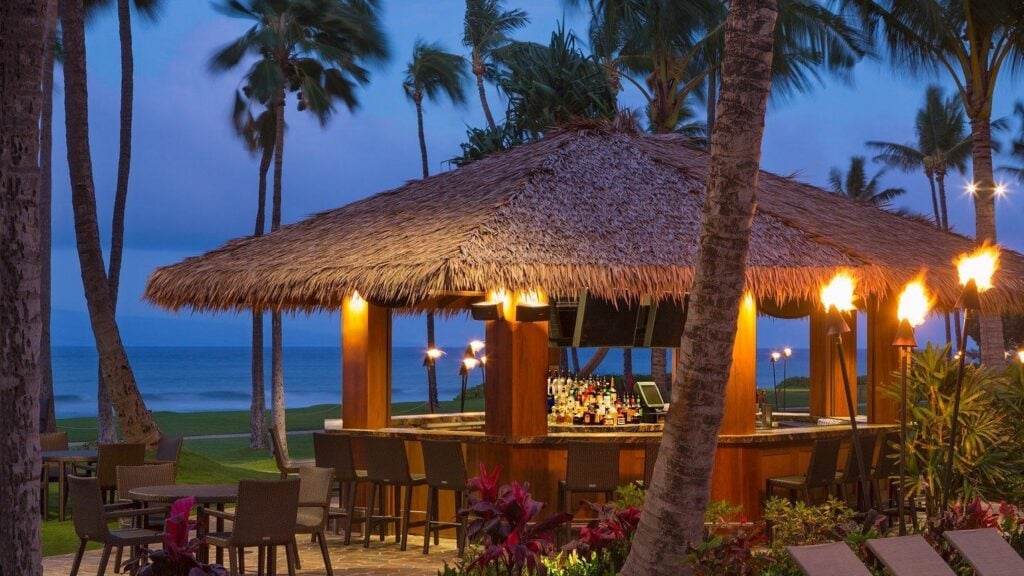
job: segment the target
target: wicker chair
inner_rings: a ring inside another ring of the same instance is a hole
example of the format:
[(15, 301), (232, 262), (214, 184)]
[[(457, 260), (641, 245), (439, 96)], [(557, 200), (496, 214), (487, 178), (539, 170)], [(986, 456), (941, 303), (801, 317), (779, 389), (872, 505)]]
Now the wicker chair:
[(928, 542), (920, 535), (905, 536), (874, 539), (867, 541), (867, 546), (871, 552), (888, 570), (894, 576), (956, 576), (956, 574)]
[[(136, 466), (118, 466), (116, 470), (118, 501), (104, 506), (105, 512), (137, 508), (134, 502), (127, 498), (128, 493), (132, 490), (140, 487), (170, 485), (175, 483), (175, 467), (173, 463)], [(151, 516), (141, 516), (137, 518), (136, 527), (161, 531), (166, 517), (162, 514)], [(124, 547), (117, 546), (116, 566), (120, 566)]]
[[(396, 438), (368, 437), (362, 439), (366, 452), (367, 478), (375, 487), (370, 493), (366, 524), (364, 528), (364, 547), (369, 547), (371, 532), (375, 523), (381, 527), (383, 538), (383, 527), (388, 523), (394, 523), (396, 530), (396, 540), (400, 540), (402, 552), (407, 548), (413, 487), (427, 484), (424, 475), (410, 473), (404, 440)], [(395, 507), (395, 515), (386, 515), (383, 494), (389, 486), (393, 491)], [(374, 508), (378, 503), (378, 493), (381, 494), (378, 513), (374, 515)], [(402, 492), (404, 488), (404, 506), (401, 506)]]
[(295, 540), (296, 521), (298, 510), (300, 483), (298, 479), (279, 480), (240, 480), (237, 505), (232, 513), (204, 508), (205, 515), (232, 521), (232, 532), (208, 533), (206, 540), (209, 545), (228, 550), (230, 576), (238, 576), (238, 565), (243, 548), (258, 548), (258, 573), (263, 575), (265, 564), (276, 566), (276, 548), (283, 545), (286, 549), (286, 558), (289, 574), (294, 574)]
[(947, 531), (943, 535), (970, 565), (978, 576), (1018, 576), (1024, 573), (1024, 560), (1002, 537), (995, 529), (989, 528), (982, 529)]
[(110, 512), (105, 511), (99, 479), (74, 476), (69, 476), (67, 480), (73, 509), (73, 524), (80, 541), (69, 576), (77, 576), (86, 545), (91, 541), (102, 543), (103, 549), (97, 574), (103, 576), (113, 547), (142, 547), (162, 542), (163, 534), (159, 531), (135, 528), (120, 530), (109, 530), (108, 521), (120, 518), (133, 517), (143, 517), (157, 513), (166, 512), (166, 508), (153, 508), (127, 509)]
[[(61, 481), (61, 472), (60, 465), (55, 463), (49, 463), (42, 469), (41, 498), (41, 508), (44, 518), (48, 516), (49, 497), (48, 482)], [(40, 447), (41, 451), (59, 451), (68, 450), (69, 445), (67, 432), (59, 431), (61, 432), (46, 432), (40, 433)], [(67, 496), (65, 491), (65, 499)]]
[[(844, 501), (848, 500), (846, 488), (852, 484), (858, 484), (860, 480), (860, 473), (854, 448), (851, 443), (844, 469), (835, 473), (835, 481), (840, 499)], [(871, 434), (858, 436), (862, 454), (868, 469), (867, 473), (870, 478), (876, 443), (877, 435)], [(862, 494), (859, 485), (857, 491), (858, 498), (870, 498), (870, 494)]]
[[(574, 509), (572, 495), (577, 492), (590, 493), (604, 493), (607, 500), (611, 500), (620, 483), (619, 445), (611, 443), (575, 443), (569, 445), (567, 451), (566, 479), (559, 482), (558, 491), (559, 509), (573, 515)], [(570, 539), (573, 526), (572, 522), (567, 522), (565, 536)]]
[[(333, 576), (333, 570), (326, 544), (326, 538), (325, 534), (328, 518), (334, 474), (333, 469), (318, 467), (301, 467), (299, 472), (300, 489), (295, 534), (310, 534), (319, 544), (326, 570), (328, 576)], [(301, 569), (301, 561), (296, 553), (294, 560), (297, 569)], [(292, 547), (293, 553), (297, 551), (297, 547)]]
[(183, 436), (166, 436), (161, 434), (156, 450), (155, 458), (145, 462), (148, 464), (155, 464), (172, 463), (177, 466), (183, 444)]
[[(351, 544), (352, 525), (356, 519), (355, 496), (358, 483), (367, 481), (367, 471), (356, 469), (351, 437), (345, 434), (331, 433), (314, 433), (313, 437), (315, 460), (315, 466), (325, 468), (333, 468), (335, 480), (339, 483), (339, 507), (329, 509), (329, 518), (335, 520), (336, 533), (342, 519), (345, 519), (345, 545)], [(365, 522), (365, 515), (357, 521)]]
[(282, 480), (288, 478), (289, 474), (297, 474), (301, 466), (314, 466), (314, 460), (291, 460), (285, 456), (280, 437), (275, 427), (271, 427), (268, 432), (270, 439), (272, 452), (274, 459)]
[(104, 502), (114, 502), (117, 485), (117, 477), (116, 470), (118, 466), (140, 466), (144, 464), (145, 456), (145, 444), (140, 444), (117, 443), (115, 444), (100, 444), (98, 447), (96, 468), (85, 466), (76, 466), (78, 470), (95, 475), (99, 480), (101, 489), (104, 495)]
[(863, 564), (846, 543), (842, 542), (803, 546), (793, 546), (787, 547), (787, 551), (806, 576), (871, 576), (871, 572)]
[(431, 533), (433, 533), (434, 543), (438, 543), (439, 533), (442, 528), (456, 527), (456, 537), (459, 555), (464, 552), (466, 537), (466, 518), (460, 515), (456, 522), (441, 522), (439, 516), (439, 498), (441, 490), (453, 491), (456, 512), (466, 505), (465, 498), (468, 480), (461, 443), (431, 441), (423, 440), (421, 445), (428, 489), (427, 514), (425, 522), (423, 553), (428, 555), (429, 551)]
[(840, 446), (840, 439), (819, 439), (814, 442), (806, 475), (799, 475), (768, 478), (766, 481), (765, 500), (771, 497), (776, 489), (788, 490), (790, 500), (795, 503), (798, 492), (802, 492), (805, 500), (808, 504), (812, 504), (810, 490), (823, 487), (827, 492), (836, 481), (836, 471)]

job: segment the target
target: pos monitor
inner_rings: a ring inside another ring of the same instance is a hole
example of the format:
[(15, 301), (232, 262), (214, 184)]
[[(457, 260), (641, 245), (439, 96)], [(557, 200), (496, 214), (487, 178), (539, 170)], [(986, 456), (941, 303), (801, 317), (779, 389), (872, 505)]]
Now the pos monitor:
[(663, 410), (665, 407), (665, 402), (659, 388), (655, 382), (646, 381), (648, 382), (637, 382), (636, 384), (640, 399), (644, 407), (656, 410)]

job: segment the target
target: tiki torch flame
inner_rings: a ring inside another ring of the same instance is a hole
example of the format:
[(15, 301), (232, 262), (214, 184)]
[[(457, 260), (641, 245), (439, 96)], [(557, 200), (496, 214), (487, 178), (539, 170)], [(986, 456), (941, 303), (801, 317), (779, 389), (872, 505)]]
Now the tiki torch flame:
[(913, 327), (923, 324), (932, 305), (932, 300), (928, 293), (925, 285), (922, 280), (918, 279), (907, 284), (899, 298), (897, 315), (899, 320), (905, 320)]
[(961, 255), (956, 262), (960, 284), (967, 285), (969, 281), (973, 280), (979, 293), (992, 287), (992, 276), (998, 267), (999, 251), (998, 247), (986, 244), (969, 255)]
[(855, 280), (849, 272), (841, 271), (834, 276), (827, 285), (822, 288), (821, 299), (823, 305), (826, 311), (834, 307), (838, 312), (847, 312), (855, 309), (854, 300)]

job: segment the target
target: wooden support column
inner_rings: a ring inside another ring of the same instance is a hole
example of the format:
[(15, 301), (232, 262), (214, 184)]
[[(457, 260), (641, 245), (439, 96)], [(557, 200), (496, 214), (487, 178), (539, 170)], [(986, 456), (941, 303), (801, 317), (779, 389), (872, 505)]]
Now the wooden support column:
[(487, 376), (485, 387), (485, 430), (488, 435), (509, 436), (547, 435), (547, 406), (546, 383), (548, 364), (548, 322), (516, 322), (515, 309), (519, 296), (509, 296), (504, 299), (502, 319), (486, 322)]
[[(823, 311), (815, 309), (810, 316), (810, 376), (810, 389), (809, 393), (810, 415), (816, 417), (845, 417), (849, 416), (845, 398), (844, 384), (836, 347), (833, 337), (827, 334), (827, 314)], [(856, 311), (844, 314), (851, 331), (843, 335), (843, 344), (852, 396), (856, 407), (858, 401), (856, 385), (857, 379), (857, 342)]]
[(342, 307), (341, 329), (342, 335), (342, 411), (344, 428), (374, 429), (388, 427), (391, 415), (391, 310), (374, 305), (355, 295), (346, 299)]
[(727, 384), (723, 418), (720, 434), (752, 434), (755, 430), (756, 394), (756, 325), (757, 307), (752, 294), (746, 293), (741, 301), (733, 352), (732, 366)]
[(893, 294), (885, 297), (873, 298), (868, 302), (867, 319), (867, 367), (868, 419), (869, 423), (889, 424), (896, 423), (899, 417), (899, 400), (883, 392), (893, 379), (893, 373), (900, 369), (900, 353), (892, 344), (899, 325), (897, 314), (898, 297)]

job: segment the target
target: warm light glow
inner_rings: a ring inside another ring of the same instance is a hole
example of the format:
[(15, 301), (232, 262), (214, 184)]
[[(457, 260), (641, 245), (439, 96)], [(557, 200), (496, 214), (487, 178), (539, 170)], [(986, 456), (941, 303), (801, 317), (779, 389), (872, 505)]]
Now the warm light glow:
[(1020, 363), (1024, 364), (1024, 349), (1022, 349), (1017, 351), (1017, 356)]
[(487, 363), (487, 356), (484, 355), (479, 358), (479, 362), (483, 365), (485, 366)]
[(467, 370), (471, 370), (476, 368), (480, 362), (475, 358), (464, 358), (463, 363)]
[(439, 349), (435, 348), (431, 348), (426, 351), (426, 355), (431, 359), (436, 360), (440, 358), (446, 354), (445, 352)]
[(995, 187), (994, 192), (996, 196), (1002, 197), (1006, 195), (1007, 191), (1007, 185), (999, 183)]
[(770, 357), (772, 362), (776, 362), (782, 357), (781, 353), (777, 351), (773, 351), (772, 353), (771, 351)]
[(971, 182), (966, 186), (966, 190), (968, 194), (975, 195), (977, 192), (977, 184), (973, 182)]
[(366, 301), (362, 298), (358, 291), (353, 291), (352, 295), (351, 295), (349, 300), (349, 304), (352, 310), (356, 311), (360, 311), (366, 308)]
[(955, 263), (958, 270), (960, 285), (966, 285), (970, 280), (974, 280), (979, 293), (987, 290), (992, 287), (992, 276), (998, 267), (999, 251), (998, 247), (986, 244), (969, 255), (961, 255)]
[(508, 299), (509, 300), (507, 291), (504, 289), (498, 289), (489, 291), (487, 299), (487, 303), (508, 303)]
[(791, 348), (787, 347), (783, 349), (783, 355), (787, 358), (791, 357), (793, 352)]
[(897, 315), (899, 320), (905, 320), (913, 327), (923, 324), (932, 305), (932, 300), (923, 281), (919, 279), (907, 284), (899, 298)]
[(480, 350), (484, 349), (485, 345), (483, 341), (476, 339), (477, 340), (472, 340), (469, 344), (471, 350), (473, 354), (477, 354)]
[(531, 306), (539, 306), (545, 303), (539, 292), (535, 290), (531, 290), (518, 293), (517, 303), (522, 305)]
[(822, 288), (821, 297), (821, 301), (826, 311), (834, 307), (841, 312), (847, 312), (855, 309), (854, 303), (855, 280), (849, 272), (843, 271), (836, 274), (829, 283)]

